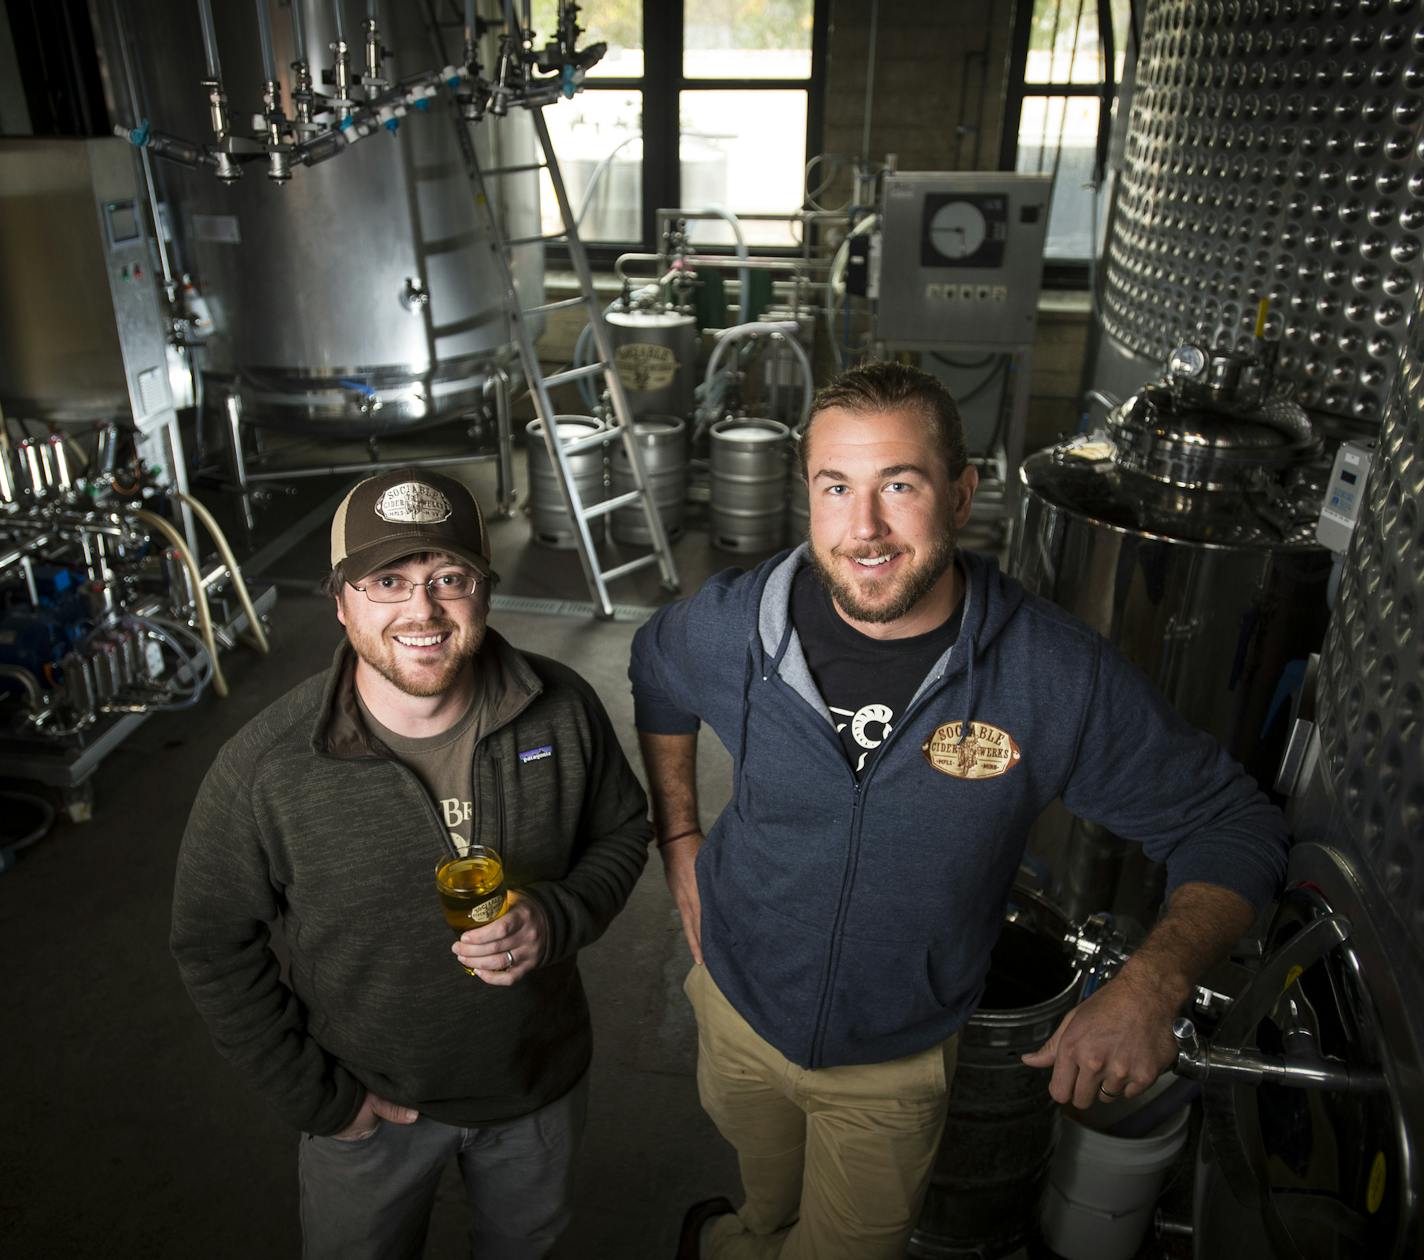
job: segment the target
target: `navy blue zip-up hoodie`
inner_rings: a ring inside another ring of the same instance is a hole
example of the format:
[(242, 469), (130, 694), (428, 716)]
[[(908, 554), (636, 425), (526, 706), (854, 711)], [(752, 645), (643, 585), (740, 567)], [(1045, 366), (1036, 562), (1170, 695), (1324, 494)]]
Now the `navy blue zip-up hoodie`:
[[(630, 671), (640, 732), (690, 734), (704, 721), (716, 731), (735, 763), (733, 797), (709, 832), (697, 862), (703, 958), (719, 988), (759, 1034), (795, 1063), (811, 1068), (886, 1061), (922, 1050), (952, 1035), (974, 1013), (1031, 823), (1051, 800), (1142, 845), (1151, 858), (1167, 863), (1168, 891), (1185, 882), (1208, 882), (1236, 891), (1259, 908), (1275, 896), (1285, 871), (1285, 820), (1215, 740), (1185, 723), (1143, 676), (1096, 633), (1002, 574), (993, 558), (960, 552), (967, 583), (959, 640), (937, 661), (857, 782), (804, 659), (789, 613), (792, 579), (806, 557), (805, 544), (744, 573), (733, 569), (713, 577), (694, 596), (661, 610), (636, 635)], [(956, 750), (972, 733), (1000, 773), (968, 778)]]

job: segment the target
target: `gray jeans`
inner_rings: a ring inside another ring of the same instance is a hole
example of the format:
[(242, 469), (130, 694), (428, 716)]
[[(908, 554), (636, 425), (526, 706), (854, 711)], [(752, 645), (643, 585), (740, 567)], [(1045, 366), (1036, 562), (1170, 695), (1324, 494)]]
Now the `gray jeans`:
[(456, 1157), (471, 1206), (471, 1255), (478, 1260), (534, 1260), (546, 1256), (569, 1223), (572, 1205), (574, 1159), (586, 1122), (588, 1074), (564, 1096), (524, 1118), (467, 1128), (451, 1126), (423, 1116), (408, 1126), (383, 1121), (371, 1137), (352, 1142), (303, 1134), (298, 1157), (303, 1254), (306, 1260), (420, 1260), (438, 1183), (447, 1160)]

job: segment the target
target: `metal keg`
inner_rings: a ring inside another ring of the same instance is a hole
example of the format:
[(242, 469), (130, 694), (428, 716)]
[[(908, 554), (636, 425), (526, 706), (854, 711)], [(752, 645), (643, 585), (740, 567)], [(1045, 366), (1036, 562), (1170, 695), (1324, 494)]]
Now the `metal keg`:
[(697, 348), (697, 326), (695, 317), (671, 311), (609, 311), (605, 317), (613, 346), (613, 360), (634, 418), (652, 415), (691, 415)]
[[(577, 547), (577, 533), (565, 506), (557, 475), (545, 442), (543, 421), (536, 420), (527, 425), (529, 485), (528, 509), (531, 519), (533, 541), (552, 548), (571, 549)], [(600, 445), (579, 452), (566, 459), (584, 507), (603, 501), (607, 494), (605, 475), (606, 445)], [(608, 429), (603, 421), (587, 416), (556, 416), (554, 423), (560, 444), (576, 441)], [(589, 529), (597, 531), (600, 518), (596, 518)]]
[(961, 1031), (945, 1129), (925, 1202), (908, 1250), (909, 1257), (987, 1259), (1012, 1253), (1023, 1243), (1035, 1221), (1057, 1139), (1059, 1110), (1048, 1091), (1052, 1070), (1023, 1066), (1020, 1055), (1040, 1047), (1079, 999), (1082, 978), (1066, 940), (1070, 924), (1060, 911), (1038, 893), (1017, 886), (1011, 896), (1002, 933), (993, 951), (981, 1005)]
[[(762, 383), (766, 410), (771, 417), (793, 425), (801, 420), (804, 394), (803, 370), (799, 359), (784, 341), (774, 338), (762, 356)], [(815, 317), (804, 308), (768, 307), (759, 318), (764, 321), (796, 323), (797, 329), (796, 338), (810, 359), (814, 354)]]
[(792, 466), (788, 478), (788, 542), (794, 546), (809, 538), (810, 526), (810, 487), (805, 477), (804, 452), (802, 446), (803, 430), (793, 429), (791, 436), (791, 456)]
[[(643, 471), (668, 540), (678, 539), (684, 531), (687, 462), (685, 421), (673, 416), (647, 416), (635, 422), (634, 431), (643, 464)], [(611, 534), (618, 543), (651, 546), (653, 541), (644, 512), (640, 507), (618, 509), (612, 515)], [(633, 473), (623, 442), (613, 444), (610, 460), (611, 493), (614, 498), (635, 488)]]
[(767, 552), (781, 547), (785, 539), (787, 460), (791, 432), (786, 425), (770, 419), (741, 417), (722, 420), (713, 425), (710, 432), (711, 492), (710, 496), (711, 542), (715, 548), (735, 552)]

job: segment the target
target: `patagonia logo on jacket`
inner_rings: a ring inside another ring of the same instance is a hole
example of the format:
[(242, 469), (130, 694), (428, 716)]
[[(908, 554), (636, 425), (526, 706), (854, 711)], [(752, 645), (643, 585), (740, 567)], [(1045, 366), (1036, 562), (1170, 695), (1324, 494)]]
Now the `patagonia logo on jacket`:
[(518, 757), (521, 764), (552, 758), (554, 751), (552, 744), (547, 744), (518, 752)]

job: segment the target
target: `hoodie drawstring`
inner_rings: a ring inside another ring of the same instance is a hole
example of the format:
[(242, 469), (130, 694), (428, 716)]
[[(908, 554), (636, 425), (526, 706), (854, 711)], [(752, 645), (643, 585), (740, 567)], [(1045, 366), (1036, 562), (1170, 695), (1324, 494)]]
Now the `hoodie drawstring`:
[(966, 700), (960, 735), (956, 741), (956, 745), (962, 745), (970, 735), (975, 696), (974, 688), (975, 676), (974, 672), (977, 644), (971, 636), (967, 645), (966, 688)]

